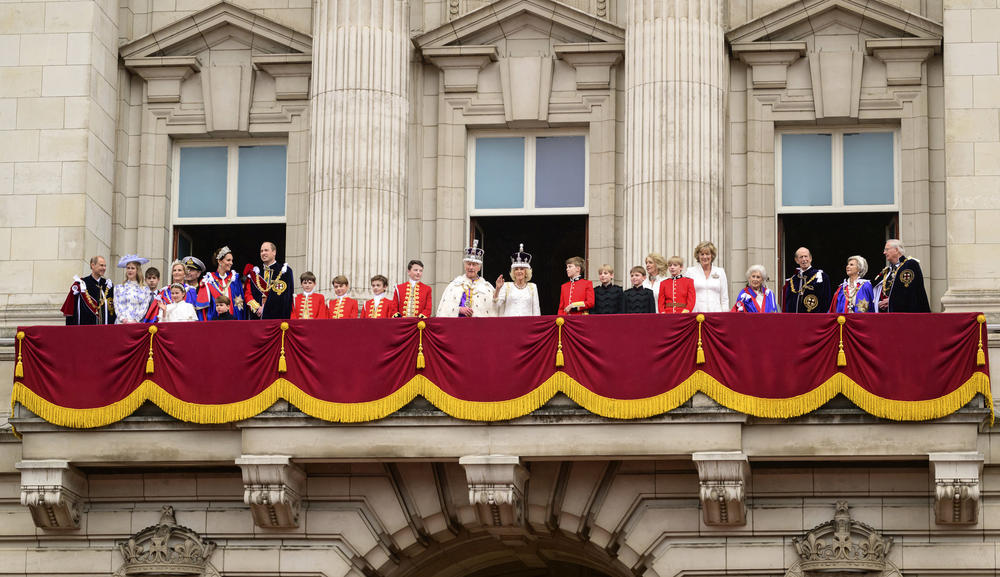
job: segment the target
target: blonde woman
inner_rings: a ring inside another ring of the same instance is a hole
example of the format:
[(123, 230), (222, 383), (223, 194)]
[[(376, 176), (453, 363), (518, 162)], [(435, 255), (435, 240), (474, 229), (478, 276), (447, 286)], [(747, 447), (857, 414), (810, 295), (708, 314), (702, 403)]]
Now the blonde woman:
[(696, 302), (691, 312), (725, 312), (730, 310), (730, 305), (728, 289), (728, 281), (724, 269), (713, 264), (717, 257), (717, 250), (714, 244), (705, 240), (697, 245), (694, 252), (696, 264), (686, 269), (684, 275), (693, 280), (696, 294)]
[(523, 244), (521, 244), (518, 251), (511, 256), (511, 262), (510, 275), (513, 282), (505, 282), (502, 274), (498, 277), (494, 294), (494, 300), (499, 316), (504, 317), (541, 316), (537, 286), (530, 282), (532, 275), (531, 263), (532, 255), (525, 252)]
[(149, 259), (132, 254), (121, 257), (117, 267), (125, 269), (125, 281), (117, 286), (114, 291), (113, 299), (116, 318), (116, 324), (126, 324), (142, 322), (149, 307), (152, 297), (152, 293), (144, 282), (141, 268), (143, 264), (149, 263)]
[(651, 252), (646, 256), (644, 264), (647, 275), (647, 279), (643, 281), (642, 286), (653, 291), (654, 298), (654, 302), (658, 302), (660, 285), (664, 280), (670, 278), (667, 259), (662, 255), (655, 252)]

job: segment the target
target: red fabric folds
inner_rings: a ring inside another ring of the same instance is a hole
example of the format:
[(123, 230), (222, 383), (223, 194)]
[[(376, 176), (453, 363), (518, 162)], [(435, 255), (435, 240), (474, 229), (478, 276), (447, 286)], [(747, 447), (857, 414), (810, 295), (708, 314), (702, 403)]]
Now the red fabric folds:
[[(696, 363), (700, 327), (695, 314), (578, 316), (566, 318), (560, 332), (555, 317), (481, 319), (306, 320), (288, 321), (284, 332), (281, 321), (226, 321), (203, 323), (161, 323), (152, 339), (155, 371), (146, 373), (150, 339), (149, 325), (59, 327), (24, 327), (20, 348), (24, 377), (15, 379), (14, 402), (47, 406), (49, 416), (61, 410), (97, 410), (123, 401), (143, 385), (157, 387), (183, 404), (214, 406), (240, 404), (280, 384), (285, 395), (292, 386), (319, 403), (377, 403), (397, 393), (394, 407), (436, 386), (435, 403), (505, 403), (536, 392), (531, 401), (489, 415), (509, 415), (545, 402), (538, 388), (547, 385), (547, 394), (577, 386), (575, 398), (603, 402), (601, 414), (615, 414), (613, 402), (632, 403), (629, 415), (654, 413), (635, 409), (634, 403), (661, 395), (657, 411), (669, 410), (662, 395), (682, 385), (697, 387), (732, 407), (751, 407), (755, 398), (775, 410), (774, 401), (798, 398), (822, 386), (859, 387), (866, 400), (936, 402), (972, 382), (977, 389), (954, 396), (945, 409), (938, 405), (924, 414), (935, 415), (976, 392), (989, 394), (988, 366), (976, 364), (981, 341), (985, 350), (984, 327), (974, 314), (893, 314), (847, 315), (842, 331), (845, 366), (837, 366), (841, 331), (836, 314), (764, 315), (720, 313), (705, 315), (700, 331), (705, 363)], [(561, 332), (563, 367), (555, 365)], [(425, 367), (416, 368), (421, 344)], [(375, 415), (378, 408), (356, 414)], [(787, 413), (802, 414), (801, 406)], [(280, 362), (283, 342), (285, 363)]]

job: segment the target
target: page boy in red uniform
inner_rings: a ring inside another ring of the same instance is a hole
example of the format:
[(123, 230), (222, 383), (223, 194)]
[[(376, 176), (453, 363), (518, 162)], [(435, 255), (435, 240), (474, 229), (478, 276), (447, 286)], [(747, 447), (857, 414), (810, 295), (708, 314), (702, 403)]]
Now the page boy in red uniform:
[(391, 318), (395, 312), (392, 299), (386, 296), (385, 292), (388, 285), (388, 279), (382, 275), (376, 275), (371, 278), (371, 289), (373, 294), (372, 298), (365, 302), (360, 318), (368, 319)]
[(292, 307), (292, 319), (326, 319), (326, 300), (321, 294), (312, 291), (316, 290), (316, 275), (308, 271), (299, 275), (299, 282), (302, 286), (302, 292), (295, 296), (295, 303)]
[(426, 318), (431, 316), (432, 298), (432, 292), (431, 287), (421, 282), (424, 265), (421, 260), (411, 260), (408, 264), (407, 273), (409, 278), (409, 282), (398, 284), (395, 288), (393, 299), (393, 305), (395, 310), (394, 317), (413, 317)]
[(338, 275), (332, 281), (334, 289), (335, 297), (327, 302), (327, 317), (331, 319), (354, 319), (358, 318), (358, 304), (356, 300), (347, 296), (346, 295), (349, 289), (349, 281), (347, 277), (343, 275)]
[(567, 276), (570, 280), (562, 285), (558, 316), (588, 314), (588, 311), (594, 306), (595, 296), (592, 282), (583, 278), (585, 271), (585, 260), (581, 257), (572, 257), (566, 260), (566, 270)]
[(670, 277), (664, 280), (660, 284), (658, 295), (658, 312), (670, 314), (677, 313), (688, 313), (693, 309), (696, 298), (696, 293), (693, 279), (682, 276), (683, 266), (683, 259), (678, 256), (673, 256), (668, 259), (668, 269)]

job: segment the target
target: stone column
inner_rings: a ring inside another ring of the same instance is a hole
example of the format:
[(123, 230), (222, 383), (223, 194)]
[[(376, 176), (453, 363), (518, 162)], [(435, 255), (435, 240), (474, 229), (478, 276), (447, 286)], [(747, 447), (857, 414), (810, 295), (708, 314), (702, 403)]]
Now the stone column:
[(725, 145), (724, 114), (728, 62), (724, 44), (724, 0), (635, 0), (628, 2), (626, 24), (626, 155), (624, 205), (624, 252), (626, 265), (638, 264), (649, 251), (681, 255), (690, 266), (694, 247), (701, 240), (712, 240), (721, 250)]
[(357, 291), (363, 290), (372, 274), (384, 274), (396, 283), (404, 271), (406, 167), (409, 59), (408, 0), (323, 0), (315, 4), (312, 66), (310, 182), (308, 247), (306, 262), (325, 288), (335, 274), (347, 274)]
[(941, 300), (945, 312), (981, 311), (987, 313), (990, 323), (1000, 320), (1000, 198), (996, 193), (1000, 182), (1000, 67), (997, 56), (1000, 45), (1000, 27), (994, 26), (997, 11), (995, 7), (979, 6), (953, 0), (944, 0), (944, 55), (946, 199), (947, 261), (947, 291)]

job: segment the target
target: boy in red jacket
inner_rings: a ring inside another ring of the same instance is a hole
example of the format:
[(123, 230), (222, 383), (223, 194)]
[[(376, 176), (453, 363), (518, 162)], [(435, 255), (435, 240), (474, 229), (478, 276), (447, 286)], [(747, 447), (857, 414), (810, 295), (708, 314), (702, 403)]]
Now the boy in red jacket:
[(411, 260), (408, 264), (407, 274), (410, 281), (396, 285), (393, 297), (393, 305), (395, 310), (394, 317), (413, 317), (426, 318), (431, 316), (432, 298), (432, 288), (421, 281), (424, 266), (421, 260)]
[(683, 259), (678, 256), (673, 256), (668, 259), (668, 269), (670, 277), (661, 282), (658, 293), (659, 297), (658, 308), (658, 313), (688, 313), (694, 308), (696, 293), (693, 280), (682, 276), (683, 266)]
[(300, 275), (300, 282), (303, 292), (295, 296), (292, 312), (291, 319), (307, 319), (326, 318), (327, 314), (324, 297), (321, 294), (313, 292), (316, 286), (316, 277), (312, 272), (306, 271)]
[(327, 304), (327, 318), (334, 319), (343, 319), (347, 318), (354, 319), (358, 318), (358, 304), (356, 300), (347, 296), (346, 295), (349, 289), (349, 281), (347, 277), (343, 275), (338, 275), (332, 280), (335, 296), (334, 298), (329, 300)]
[(570, 280), (562, 285), (558, 316), (588, 314), (588, 311), (594, 306), (595, 296), (592, 282), (583, 278), (585, 271), (585, 260), (581, 257), (572, 257), (566, 260), (566, 270), (567, 276)]

